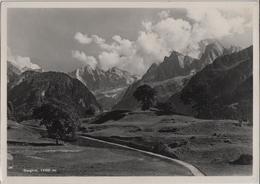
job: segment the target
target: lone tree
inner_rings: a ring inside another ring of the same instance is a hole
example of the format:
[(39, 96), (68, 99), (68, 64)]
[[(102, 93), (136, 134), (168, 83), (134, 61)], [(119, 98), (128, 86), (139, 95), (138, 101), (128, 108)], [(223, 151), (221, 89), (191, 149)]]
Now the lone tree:
[(41, 121), (40, 125), (44, 125), (46, 128), (48, 133), (48, 137), (56, 139), (56, 144), (58, 144), (58, 140), (62, 140), (75, 139), (76, 123), (77, 125), (78, 119), (75, 117), (73, 117), (72, 113), (67, 112), (52, 104), (45, 104), (39, 107), (38, 107), (33, 110), (33, 115), (35, 119), (41, 120)]
[(139, 86), (136, 90), (133, 95), (136, 99), (136, 100), (141, 102), (142, 104), (142, 110), (146, 110), (150, 108), (151, 106), (152, 108), (153, 103), (154, 103), (156, 91), (148, 85), (144, 84), (144, 85)]

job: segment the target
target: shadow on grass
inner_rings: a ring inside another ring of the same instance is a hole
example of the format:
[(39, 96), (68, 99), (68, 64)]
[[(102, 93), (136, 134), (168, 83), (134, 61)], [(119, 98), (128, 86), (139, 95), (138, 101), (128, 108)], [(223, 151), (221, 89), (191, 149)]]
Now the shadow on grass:
[(93, 124), (101, 124), (106, 122), (110, 120), (112, 120), (116, 121), (121, 119), (126, 116), (128, 112), (129, 112), (131, 111), (123, 110), (114, 110), (116, 111), (112, 111), (104, 113), (96, 117), (96, 119), (92, 122), (90, 123)]
[(43, 142), (39, 143), (33, 142), (29, 142), (13, 141), (8, 141), (6, 142), (10, 145), (14, 145), (27, 146), (63, 146), (63, 144), (61, 143), (58, 144), (49, 142), (47, 143), (48, 142), (44, 143)]

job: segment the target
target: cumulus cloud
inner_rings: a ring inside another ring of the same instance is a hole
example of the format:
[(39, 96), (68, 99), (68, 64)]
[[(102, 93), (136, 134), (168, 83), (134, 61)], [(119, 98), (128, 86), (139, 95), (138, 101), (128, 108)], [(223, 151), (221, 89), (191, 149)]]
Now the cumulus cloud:
[(108, 70), (110, 68), (119, 64), (119, 55), (115, 52), (103, 52), (98, 56), (100, 63), (100, 67), (104, 70)]
[(82, 62), (83, 64), (88, 65), (92, 67), (94, 69), (96, 68), (97, 62), (96, 58), (92, 56), (87, 56), (83, 51), (73, 50), (72, 53), (72, 57)]
[(98, 55), (99, 63), (99, 67), (104, 70), (108, 70), (110, 68), (115, 67), (115, 66), (124, 70), (130, 71), (130, 72), (138, 74), (142, 73), (144, 71), (143, 62), (143, 58), (136, 53), (137, 51), (136, 44), (127, 39), (124, 39), (117, 35), (116, 35), (112, 37), (113, 42), (109, 44), (105, 42), (99, 43), (97, 43), (99, 47), (104, 50)]
[(194, 57), (198, 57), (200, 53), (199, 52), (199, 44), (202, 40), (209, 39), (216, 39), (220, 40), (225, 37), (228, 36), (244, 33), (246, 28), (251, 27), (250, 19), (248, 22), (246, 19), (245, 13), (243, 8), (241, 9), (234, 9), (225, 8), (227, 9), (207, 8), (197, 8), (195, 9), (187, 9), (187, 17), (188, 17), (196, 22), (192, 24), (192, 27), (190, 39), (190, 43), (187, 45), (193, 53), (189, 55)]
[(23, 72), (29, 69), (33, 70), (37, 70), (42, 68), (39, 65), (32, 63), (30, 57), (18, 56), (20, 55), (14, 55), (11, 51), (9, 47), (7, 53), (7, 58), (9, 62), (10, 62), (22, 72)]
[(97, 35), (93, 35), (90, 37), (92, 37), (94, 42), (101, 45), (105, 43), (105, 39), (102, 38)]
[(194, 29), (196, 32), (196, 29), (204, 30), (204, 34), (200, 36), (214, 38), (219, 38), (232, 34), (240, 33), (244, 32), (245, 24), (245, 18), (239, 15), (234, 17), (230, 16), (228, 17), (220, 10), (212, 8), (209, 8), (205, 9), (188, 9), (188, 11), (187, 16), (197, 22), (194, 25)]
[(92, 42), (92, 38), (90, 36), (89, 38), (87, 34), (82, 34), (81, 32), (77, 32), (74, 36), (74, 39), (78, 41), (79, 43), (84, 44), (90, 44)]
[[(198, 58), (200, 55), (201, 50), (200, 45), (203, 40), (208, 39), (221, 39), (227, 36), (244, 33), (246, 28), (250, 27), (251, 25), (250, 21), (246, 20), (242, 10), (240, 11), (236, 10), (233, 14), (231, 9), (227, 13), (222, 9), (220, 10), (216, 8), (209, 9), (201, 8), (191, 9), (187, 9), (186, 19), (175, 18), (170, 15), (170, 11), (162, 11), (158, 13), (158, 21), (151, 21), (147, 20), (142, 22), (142, 28), (138, 33), (137, 39), (132, 41), (126, 38), (123, 38), (119, 35), (114, 35), (109, 43), (103, 38), (98, 35), (92, 35), (88, 38), (97, 45), (100, 50), (99, 54), (97, 56), (98, 60), (94, 60), (97, 66), (105, 70), (115, 66), (129, 71), (135, 74), (142, 74), (149, 68), (152, 63), (158, 63), (162, 62), (164, 57), (169, 55), (173, 50)], [(86, 60), (85, 54), (79, 53), (78, 54), (82, 60)]]
[(164, 10), (158, 13), (158, 14), (161, 19), (166, 18), (170, 16), (170, 12), (171, 11), (167, 10), (168, 11)]

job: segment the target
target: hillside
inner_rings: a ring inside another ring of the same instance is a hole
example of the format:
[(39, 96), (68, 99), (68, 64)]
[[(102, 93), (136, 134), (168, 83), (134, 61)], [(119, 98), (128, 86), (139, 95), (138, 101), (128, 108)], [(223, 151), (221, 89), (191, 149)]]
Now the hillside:
[(38, 107), (45, 103), (51, 103), (59, 106), (65, 109), (82, 117), (86, 116), (89, 114), (101, 111), (101, 107), (97, 102), (94, 96), (81, 82), (76, 79), (71, 78), (71, 77), (64, 73), (56, 72), (45, 72), (25, 71), (20, 77), (18, 82), (13, 87), (8, 89), (8, 102), (12, 104), (13, 110), (17, 119), (20, 120), (26, 119), (30, 119), (32, 114), (33, 108)]
[(251, 155), (251, 162), (252, 162), (252, 127), (251, 125), (244, 123), (241, 127), (238, 120), (205, 120), (187, 116), (177, 115), (158, 115), (154, 112), (148, 111), (139, 111), (133, 112), (121, 112), (121, 117), (116, 120), (106, 119), (108, 121), (95, 121), (83, 124), (86, 128), (83, 135), (85, 135), (130, 146), (136, 148), (150, 151), (182, 160), (192, 164), (202, 171), (206, 176), (219, 176), (224, 175), (228, 176), (233, 175), (250, 175), (252, 172), (252, 163), (237, 163), (233, 165), (233, 161), (237, 160), (241, 155)]
[(218, 58), (211, 64), (206, 67), (191, 78), (191, 79), (181, 92), (172, 96), (168, 102), (172, 104), (177, 113), (187, 114), (203, 118), (230, 118), (252, 120), (252, 94), (253, 88), (252, 73), (253, 49), (252, 46), (239, 52), (223, 56)]

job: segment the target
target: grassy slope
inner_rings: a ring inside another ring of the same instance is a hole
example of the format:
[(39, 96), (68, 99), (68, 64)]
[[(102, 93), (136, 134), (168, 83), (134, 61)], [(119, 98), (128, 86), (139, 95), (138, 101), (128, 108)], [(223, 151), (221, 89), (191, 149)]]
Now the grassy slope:
[(100, 124), (83, 124), (86, 128), (85, 134), (92, 136), (116, 142), (161, 153), (172, 156), (176, 156), (180, 159), (188, 162), (196, 166), (208, 175), (250, 175), (252, 171), (252, 165), (235, 165), (229, 164), (229, 162), (235, 160), (242, 154), (252, 154), (252, 127), (245, 125), (241, 127), (239, 126), (237, 121), (227, 120), (202, 120), (184, 116), (174, 115), (168, 115), (158, 116), (151, 112), (141, 112), (137, 113), (132, 113), (117, 121), (110, 121)]
[[(89, 141), (81, 142), (77, 142), (72, 144), (66, 143), (64, 146), (48, 145), (55, 142), (54, 140), (48, 139), (42, 137), (42, 131), (31, 128), (32, 122), (28, 122), (25, 124), (17, 124), (19, 123), (9, 121), (8, 138), (9, 142), (8, 147), (8, 153), (14, 158), (8, 161), (8, 175), (11, 176), (86, 176), (125, 176), (137, 176), (141, 175), (146, 176), (150, 176), (159, 175), (157, 176), (192, 175), (186, 168), (177, 164), (167, 162), (167, 161), (131, 151), (104, 145)], [(49, 143), (47, 146), (33, 146), (23, 143)], [(50, 171), (40, 169), (51, 169)], [(27, 172), (31, 169), (31, 173)]]

